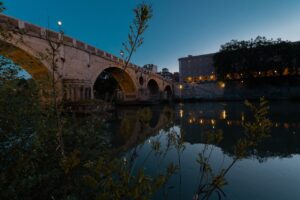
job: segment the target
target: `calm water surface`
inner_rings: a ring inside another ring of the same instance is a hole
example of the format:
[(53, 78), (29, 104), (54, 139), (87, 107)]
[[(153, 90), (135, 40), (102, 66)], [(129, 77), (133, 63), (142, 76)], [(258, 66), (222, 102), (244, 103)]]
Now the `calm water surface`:
[[(112, 143), (115, 149), (124, 157), (124, 161), (129, 162), (132, 166), (133, 172), (140, 168), (144, 167), (147, 174), (155, 176), (163, 172), (170, 162), (180, 166), (179, 172), (172, 176), (165, 188), (156, 195), (154, 199), (184, 199), (193, 199), (200, 180), (199, 164), (196, 162), (198, 155), (206, 147), (210, 150), (206, 152), (210, 155), (209, 162), (216, 174), (220, 169), (227, 167), (232, 162), (234, 154), (233, 147), (239, 138), (243, 137), (243, 129), (241, 125), (249, 116), (249, 109), (245, 107), (243, 103), (235, 102), (227, 103), (216, 102), (212, 103), (191, 103), (177, 104), (170, 106), (154, 106), (146, 108), (147, 116), (151, 115), (146, 125), (141, 126), (143, 107), (118, 108), (113, 120), (109, 122), (109, 127), (113, 134)], [(274, 125), (270, 137), (264, 140), (257, 148), (252, 150), (245, 158), (235, 163), (226, 176), (227, 185), (223, 189), (226, 196), (224, 199), (239, 200), (265, 200), (300, 199), (300, 102), (270, 102), (270, 118)], [(209, 132), (220, 130), (223, 134), (223, 139), (219, 144), (204, 145), (203, 135)], [(184, 148), (179, 151), (168, 143), (169, 133), (174, 133), (184, 141)], [(158, 141), (161, 145), (162, 153), (158, 155), (152, 148), (153, 143)]]

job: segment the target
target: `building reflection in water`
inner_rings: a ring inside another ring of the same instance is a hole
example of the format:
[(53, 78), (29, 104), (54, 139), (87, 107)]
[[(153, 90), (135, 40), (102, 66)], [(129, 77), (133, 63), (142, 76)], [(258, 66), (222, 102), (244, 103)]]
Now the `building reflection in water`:
[(220, 117), (221, 115), (221, 119), (225, 120), (227, 116), (226, 114), (226, 110), (224, 110), (222, 111)]
[[(115, 132), (119, 132), (115, 137), (114, 142), (116, 146), (122, 146), (129, 148), (140, 142), (161, 132), (161, 130), (167, 130), (174, 126), (178, 126), (180, 131), (184, 133), (183, 139), (188, 143), (194, 144), (197, 143), (202, 143), (201, 136), (204, 132), (214, 129), (217, 130), (222, 130), (224, 134), (224, 141), (220, 143), (220, 147), (224, 150), (230, 152), (231, 145), (232, 145), (242, 136), (243, 132), (242, 124), (244, 123), (249, 112), (243, 104), (244, 103), (221, 104), (215, 103), (211, 104), (188, 104), (171, 107), (170, 106), (162, 107), (150, 107), (151, 115), (151, 127), (147, 123), (142, 125), (139, 114), (141, 109), (119, 109), (119, 120), (120, 128)], [(265, 143), (261, 145), (261, 149), (269, 150), (276, 149), (277, 152), (281, 151), (281, 155), (292, 153), (296, 153), (300, 150), (295, 146), (287, 144), (290, 140), (294, 145), (295, 141), (300, 141), (299, 134), (300, 125), (299, 122), (299, 118), (295, 113), (295, 117), (291, 113), (290, 117), (282, 117), (276, 113), (272, 115), (272, 110), (271, 110), (270, 117), (273, 124), (272, 133), (272, 137), (268, 138)], [(284, 152), (284, 148), (289, 150), (289, 152)], [(296, 136), (296, 140), (290, 137), (292, 136)]]
[[(193, 184), (189, 180), (195, 178), (195, 174), (193, 170), (197, 171), (200, 168), (194, 167), (195, 161), (199, 152), (203, 146), (209, 145), (209, 148), (214, 148), (214, 154), (211, 158), (213, 165), (217, 163), (223, 162), (225, 157), (225, 163), (234, 158), (234, 146), (243, 136), (243, 129), (242, 125), (249, 120), (249, 110), (241, 103), (225, 103), (227, 104), (215, 103), (184, 104), (162, 107), (164, 106), (149, 107), (147, 112), (151, 118), (155, 118), (150, 125), (146, 123), (141, 123), (141, 118), (140, 114), (144, 108), (136, 109), (137, 108), (130, 109), (126, 108), (118, 110), (118, 125), (114, 122), (116, 128), (121, 136), (115, 136), (121, 141), (115, 142), (118, 152), (136, 152), (133, 150), (138, 149), (137, 155), (140, 156), (141, 162), (137, 161), (137, 163), (144, 163), (145, 157), (148, 157), (151, 148), (158, 139), (161, 143), (160, 149), (168, 149), (170, 153), (157, 154), (163, 156), (168, 161), (177, 163), (177, 153), (175, 148), (169, 148), (168, 137), (168, 133), (175, 131), (177, 136), (183, 141), (185, 148), (181, 155), (182, 171), (182, 186), (175, 186), (173, 199), (177, 199), (177, 194), (178, 188), (182, 187), (183, 194), (188, 194), (190, 190), (185, 186)], [(273, 124), (271, 136), (267, 138), (253, 150), (246, 152), (244, 168), (250, 167), (250, 171), (262, 163), (272, 162), (276, 158), (289, 158), (293, 155), (300, 154), (300, 147), (299, 149), (300, 137), (299, 132), (300, 128), (298, 112), (300, 105), (290, 104), (284, 106), (271, 103), (270, 118)], [(223, 133), (221, 142), (216, 143), (204, 141), (207, 132), (217, 133), (220, 129)], [(155, 154), (146, 165), (148, 170), (156, 173), (157, 165), (162, 166), (163, 162), (157, 158)], [(234, 171), (239, 179), (245, 174), (240, 172), (243, 168)], [(128, 132), (124, 132), (126, 127), (131, 130)], [(239, 184), (232, 181), (228, 184)], [(172, 186), (178, 183), (173, 181)], [(255, 164), (249, 165), (249, 161)], [(289, 114), (285, 115), (286, 111)]]

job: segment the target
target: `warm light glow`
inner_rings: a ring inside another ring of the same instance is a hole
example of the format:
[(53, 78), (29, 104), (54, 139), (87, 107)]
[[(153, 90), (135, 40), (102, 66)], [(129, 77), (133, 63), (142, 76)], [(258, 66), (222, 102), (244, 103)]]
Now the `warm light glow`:
[(184, 117), (183, 116), (183, 111), (184, 110), (180, 109), (180, 118)]
[(220, 89), (221, 88), (225, 88), (226, 84), (223, 82), (219, 82)]
[(260, 75), (261, 75), (261, 72), (257, 73)]
[(188, 77), (188, 81), (192, 81), (192, 77)]
[(213, 118), (211, 121), (212, 126), (213, 125), (215, 125), (215, 120)]
[(183, 89), (183, 85), (180, 84), (179, 87), (180, 91), (181, 90)]
[(199, 80), (202, 80), (202, 76), (199, 76)]
[(203, 124), (203, 119), (200, 119), (200, 124)]
[(226, 111), (227, 110), (223, 110), (221, 114), (221, 119), (224, 119), (225, 120), (227, 116)]
[(245, 119), (244, 113), (242, 113), (242, 118), (241, 116), (243, 122)]
[(189, 119), (189, 123), (192, 124), (193, 122), (193, 120), (191, 119)]
[(213, 75), (211, 75), (210, 78), (212, 80), (216, 77)]
[(283, 72), (283, 75), (288, 75), (289, 73), (289, 69), (287, 68), (285, 68)]

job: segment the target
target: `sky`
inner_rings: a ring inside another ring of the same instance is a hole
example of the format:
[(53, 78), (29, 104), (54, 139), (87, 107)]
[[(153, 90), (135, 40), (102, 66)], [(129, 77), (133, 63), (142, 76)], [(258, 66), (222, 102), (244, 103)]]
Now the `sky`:
[(143, 0), (29, 0), (2, 0), (7, 8), (5, 14), (45, 27), (58, 30), (57, 21), (62, 20), (62, 28), (67, 35), (118, 56), (123, 44), (126, 40), (130, 25), (134, 17), (133, 10), (139, 3), (144, 2), (150, 3), (153, 8), (153, 16), (144, 35), (145, 41), (132, 58), (132, 62), (140, 66), (151, 63), (157, 65), (160, 69), (166, 67), (172, 72), (178, 71), (178, 58), (185, 57), (189, 55), (197, 55), (217, 52), (221, 45), (233, 39), (246, 40), (253, 38), (259, 35), (269, 38), (281, 38), (285, 40), (296, 41), (300, 40), (300, 0)]

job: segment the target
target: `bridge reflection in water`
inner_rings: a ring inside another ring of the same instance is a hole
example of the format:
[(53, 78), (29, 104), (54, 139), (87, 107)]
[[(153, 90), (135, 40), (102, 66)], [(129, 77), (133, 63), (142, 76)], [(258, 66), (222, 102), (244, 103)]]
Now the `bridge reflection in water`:
[[(198, 182), (199, 166), (196, 161), (199, 153), (203, 148), (205, 141), (203, 135), (212, 130), (223, 130), (223, 140), (217, 144), (209, 144), (213, 151), (210, 161), (213, 169), (228, 165), (234, 157), (234, 146), (243, 135), (242, 122), (249, 120), (249, 110), (241, 103), (234, 102), (232, 103), (207, 103), (179, 104), (171, 106), (159, 106), (144, 108), (133, 107), (129, 108), (119, 108), (114, 119), (109, 124), (114, 135), (112, 142), (116, 151), (127, 159), (132, 154), (138, 155), (135, 161), (136, 168), (143, 166), (149, 174), (159, 174), (159, 167), (171, 162), (177, 163), (176, 149), (172, 148), (165, 155), (165, 161), (159, 160), (153, 152), (151, 155), (151, 143), (158, 140), (163, 148), (168, 148), (167, 133), (174, 131), (183, 140), (185, 148), (181, 153), (181, 168), (180, 173), (176, 175), (170, 180), (169, 187), (174, 188), (169, 193), (169, 199), (192, 199)], [(300, 175), (298, 171), (300, 164), (300, 118), (299, 114), (300, 106), (297, 102), (270, 102), (270, 118), (273, 123), (271, 136), (267, 138), (254, 149), (248, 152), (245, 158), (237, 163), (231, 170), (226, 178), (228, 185), (224, 189), (228, 199), (297, 199), (300, 195), (300, 191), (295, 189), (300, 185)], [(145, 115), (152, 118), (143, 124)], [(161, 199), (161, 193), (154, 199)], [(148, 158), (146, 162), (144, 157)]]

